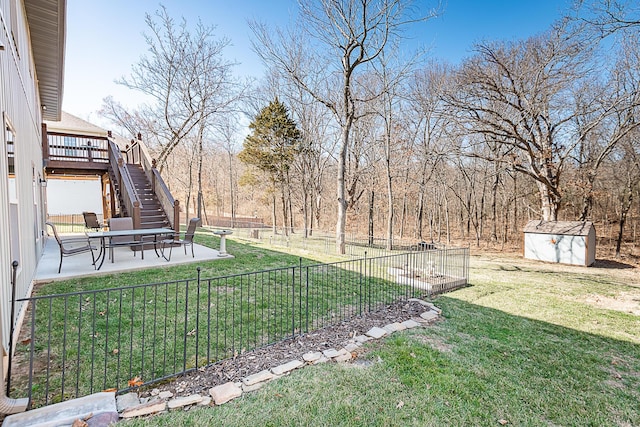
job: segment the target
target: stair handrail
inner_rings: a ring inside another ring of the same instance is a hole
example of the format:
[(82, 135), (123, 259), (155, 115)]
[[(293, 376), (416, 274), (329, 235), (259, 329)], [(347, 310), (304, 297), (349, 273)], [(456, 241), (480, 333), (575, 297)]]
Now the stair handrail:
[(172, 229), (179, 232), (180, 228), (180, 207), (179, 200), (174, 199), (168, 187), (156, 167), (155, 159), (152, 158), (146, 146), (142, 140), (140, 132), (138, 133), (137, 140), (132, 140), (127, 152), (127, 158), (131, 157), (136, 163), (141, 165), (144, 172), (151, 185), (152, 190), (156, 196), (164, 211), (170, 223)]
[(132, 218), (134, 228), (140, 228), (141, 224), (141, 214), (142, 204), (136, 190), (119, 147), (115, 142), (109, 139), (109, 161), (120, 190), (125, 209)]

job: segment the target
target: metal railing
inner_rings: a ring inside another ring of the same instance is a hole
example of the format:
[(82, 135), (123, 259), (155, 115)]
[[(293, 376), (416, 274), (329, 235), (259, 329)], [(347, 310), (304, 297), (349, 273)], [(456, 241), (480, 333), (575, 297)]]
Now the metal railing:
[(13, 378), (14, 395), (28, 394), (32, 406), (41, 406), (105, 390), (125, 391), (134, 386), (150, 384), (301, 334), (332, 325), (400, 300), (447, 291), (467, 284), (469, 249), (406, 253), (376, 258), (363, 258), (328, 264), (302, 265), (258, 272), (204, 279), (198, 274), (195, 279), (33, 297), (20, 300), (28, 303), (28, 311), (21, 337), (23, 363), (29, 363), (28, 369), (22, 366), (21, 372), (29, 372), (28, 377)]
[[(311, 251), (331, 255), (337, 254), (335, 234), (316, 230), (305, 235), (304, 230), (295, 230), (285, 233), (281, 228), (274, 234), (272, 228), (267, 226), (256, 226), (252, 228), (234, 228), (234, 237), (264, 242), (270, 246), (307, 251)], [(347, 233), (345, 237), (345, 255), (356, 257), (362, 257), (366, 252), (370, 256), (382, 256), (405, 251), (433, 249), (446, 249), (447, 245), (440, 243), (430, 243), (416, 239), (400, 238), (393, 239), (391, 249), (387, 248), (389, 241), (385, 238), (370, 237)]]

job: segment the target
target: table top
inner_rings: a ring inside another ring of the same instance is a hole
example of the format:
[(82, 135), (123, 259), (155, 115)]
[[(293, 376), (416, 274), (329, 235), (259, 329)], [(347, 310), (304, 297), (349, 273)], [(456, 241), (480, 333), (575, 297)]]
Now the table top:
[(167, 228), (151, 228), (149, 229), (141, 229), (119, 230), (115, 230), (95, 232), (90, 232), (86, 233), (87, 237), (91, 238), (114, 237), (125, 236), (148, 235), (175, 234), (174, 230)]

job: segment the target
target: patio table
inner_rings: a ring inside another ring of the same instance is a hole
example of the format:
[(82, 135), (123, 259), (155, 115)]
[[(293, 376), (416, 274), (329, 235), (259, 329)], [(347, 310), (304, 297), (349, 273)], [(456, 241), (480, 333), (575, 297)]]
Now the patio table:
[[(106, 254), (106, 249), (121, 246), (140, 246), (142, 258), (144, 260), (144, 244), (149, 242), (144, 242), (143, 237), (149, 236), (153, 236), (154, 249), (158, 258), (159, 256), (157, 249), (158, 237), (169, 234), (174, 235), (175, 231), (168, 228), (152, 228), (148, 229), (140, 229), (122, 230), (91, 232), (85, 233), (89, 239), (101, 239), (100, 251), (96, 263), (100, 260), (99, 265), (95, 268), (98, 270), (102, 267)], [(131, 237), (136, 240), (124, 243), (112, 243), (113, 237)]]

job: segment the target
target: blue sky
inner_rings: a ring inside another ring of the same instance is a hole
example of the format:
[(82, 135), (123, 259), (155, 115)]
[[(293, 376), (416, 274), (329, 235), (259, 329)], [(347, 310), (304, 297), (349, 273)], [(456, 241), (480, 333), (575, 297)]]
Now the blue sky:
[[(129, 106), (135, 104), (136, 94), (114, 83), (115, 79), (129, 74), (131, 67), (147, 50), (142, 33), (147, 30), (144, 20), (145, 13), (154, 13), (159, 7), (160, 2), (149, 0), (67, 0), (67, 30), (65, 76), (63, 107), (65, 111), (99, 124), (105, 124), (96, 112), (102, 104), (102, 99), (109, 95)], [(470, 55), (474, 42), (480, 41), (521, 39), (544, 31), (570, 7), (572, 0), (447, 0), (441, 15), (413, 28), (408, 43), (415, 43), (429, 48), (431, 57), (443, 59), (455, 64)], [(184, 17), (190, 25), (200, 18), (204, 24), (216, 26), (216, 35), (228, 37), (232, 44), (226, 52), (227, 57), (240, 63), (237, 69), (238, 74), (261, 76), (264, 68), (250, 46), (251, 33), (246, 20), (256, 19), (273, 26), (285, 26), (296, 9), (296, 0), (238, 0), (232, 1), (210, 0), (164, 0), (164, 4), (171, 15), (177, 18)]]

